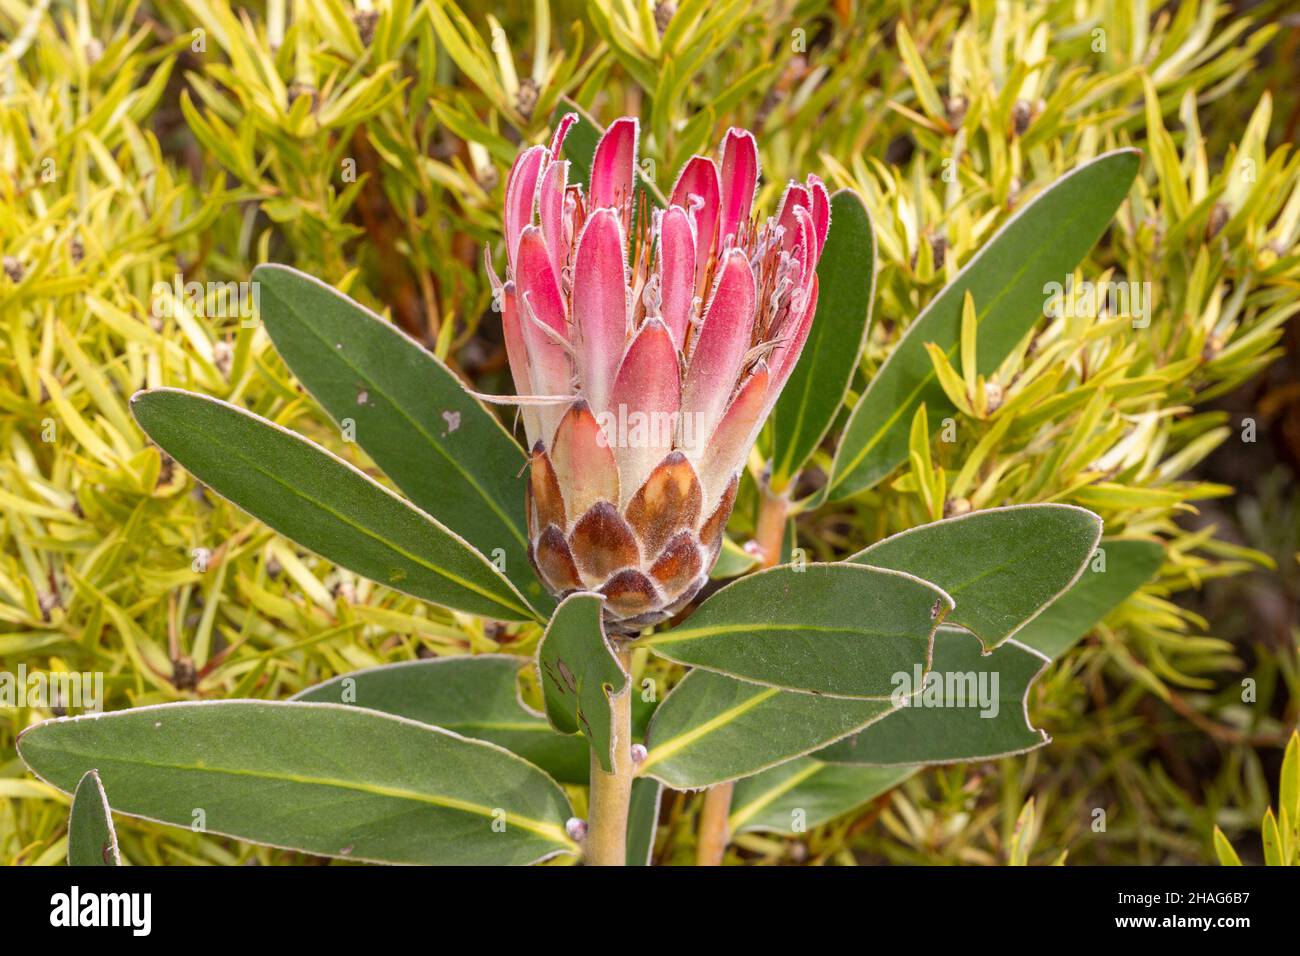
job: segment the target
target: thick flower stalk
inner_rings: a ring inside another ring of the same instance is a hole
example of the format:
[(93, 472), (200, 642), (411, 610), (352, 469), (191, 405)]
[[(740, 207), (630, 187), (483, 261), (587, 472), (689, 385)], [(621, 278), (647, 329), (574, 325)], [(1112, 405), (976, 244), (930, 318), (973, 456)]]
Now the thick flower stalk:
[(569, 182), (570, 163), (560, 158), (563, 139), (576, 116), (566, 116), (549, 145), (524, 150), (509, 173), (504, 214), (508, 267), (505, 281), (492, 277), (502, 312), (507, 351), (531, 451), (527, 509), (531, 557), (541, 580), (557, 595), (592, 589), (605, 595), (607, 623), (625, 633), (670, 617), (698, 593), (716, 559), (736, 493), (740, 471), (806, 340), (817, 305), (817, 263), (829, 229), (830, 203), (820, 179), (788, 184), (775, 215), (761, 222), (750, 217), (760, 166), (752, 134), (733, 128), (725, 137), (718, 162), (696, 155), (681, 169), (666, 209), (657, 209), (635, 185), (639, 125), (634, 117), (615, 121), (596, 146), (588, 188)]

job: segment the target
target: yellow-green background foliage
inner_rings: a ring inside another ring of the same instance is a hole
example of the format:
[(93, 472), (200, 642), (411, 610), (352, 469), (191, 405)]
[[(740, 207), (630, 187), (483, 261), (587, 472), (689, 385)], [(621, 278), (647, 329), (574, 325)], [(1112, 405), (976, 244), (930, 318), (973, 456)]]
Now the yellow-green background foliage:
[[(667, 189), (679, 164), (734, 123), (757, 132), (765, 175), (759, 207), (771, 209), (785, 180), (811, 170), (866, 197), (880, 241), (877, 321), (850, 402), (912, 318), (1027, 192), (1104, 150), (1132, 143), (1146, 154), (1137, 184), (1079, 276), (1151, 282), (1151, 326), (1101, 314), (1047, 320), (976, 394), (956, 393), (958, 440), (855, 500), (798, 516), (800, 544), (826, 559), (953, 508), (1036, 501), (1072, 501), (1102, 513), (1109, 533), (1159, 534), (1169, 545), (1165, 567), (1033, 688), (1030, 712), (1056, 741), (1028, 757), (928, 771), (854, 815), (792, 840), (742, 835), (732, 854), (747, 861), (1049, 862), (1210, 862), (1216, 823), (1249, 859), (1300, 695), (1296, 663), (1298, 391), (1294, 350), (1300, 279), (1300, 160), (1294, 154), (1299, 28), (1273, 3), (1130, 0), (908, 0), (463, 3), (426, 0), (278, 0), (235, 6), (224, 0), (0, 0), (0, 667), (104, 672), (110, 709), (177, 699), (286, 696), (333, 673), (423, 655), (534, 648), (536, 628), (503, 631), (383, 589), (303, 553), (197, 485), (144, 440), (125, 401), (140, 386), (182, 385), (245, 405), (366, 465), (286, 372), (262, 330), (212, 294), (197, 315), (157, 284), (242, 282), (259, 261), (291, 262), (388, 314), (487, 392), (509, 389), (482, 259), (483, 243), (499, 244), (502, 181), (520, 144), (544, 141), (553, 110), (568, 96), (601, 121), (638, 113), (649, 174)], [(55, 862), (64, 856), (67, 798), (29, 776), (13, 752), (15, 734), (50, 711), (0, 707), (0, 861)], [(122, 853), (133, 863), (291, 861), (294, 855), (121, 818)], [(697, 798), (668, 797), (655, 853), (661, 862), (690, 860)], [(732, 517), (731, 537), (743, 543), (754, 528), (752, 493)]]

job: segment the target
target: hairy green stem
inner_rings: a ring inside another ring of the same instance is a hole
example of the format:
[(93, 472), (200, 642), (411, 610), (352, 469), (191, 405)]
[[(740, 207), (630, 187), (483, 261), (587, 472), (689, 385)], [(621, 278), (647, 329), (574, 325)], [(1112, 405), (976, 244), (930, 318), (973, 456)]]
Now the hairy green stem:
[[(622, 866), (626, 864), (627, 829), (633, 772), (631, 726), (631, 706), (632, 684), (630, 679), (623, 691), (610, 697), (611, 712), (612, 772), (607, 773), (602, 769), (594, 750), (591, 757), (588, 828), (585, 840), (585, 859), (588, 866)], [(630, 673), (631, 641), (612, 638), (611, 645), (624, 671)]]

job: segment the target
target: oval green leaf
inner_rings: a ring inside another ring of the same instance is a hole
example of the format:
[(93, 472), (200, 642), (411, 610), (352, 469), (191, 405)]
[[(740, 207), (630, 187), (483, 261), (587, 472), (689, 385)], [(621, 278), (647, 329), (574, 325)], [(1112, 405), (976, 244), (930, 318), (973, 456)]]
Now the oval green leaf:
[(218, 400), (173, 388), (135, 393), (130, 404), (137, 421), (150, 437), (202, 482), (272, 528), (327, 559), (380, 583), (431, 602), (499, 620), (520, 621), (535, 618), (521, 594), (463, 539), (341, 459), (307, 439), (255, 415)]
[(773, 487), (783, 489), (800, 471), (828, 432), (847, 394), (870, 328), (875, 285), (876, 249), (874, 231), (866, 208), (858, 194), (843, 188), (831, 197), (831, 222), (826, 244), (817, 268), (818, 286), (817, 311), (802, 353), (773, 411)]
[(85, 772), (75, 789), (68, 825), (68, 866), (121, 866), (121, 861), (116, 836), (107, 799), (98, 772), (92, 769)]
[(286, 365), (337, 423), (349, 418), (354, 424), (357, 444), (413, 503), (486, 555), (491, 556), (535, 607), (548, 608), (554, 605), (528, 563), (524, 510), (523, 451), (497, 418), (466, 390), (457, 376), (430, 352), (391, 323), (317, 279), (284, 265), (260, 265), (253, 274), (262, 322)]
[(944, 626), (936, 637), (933, 666), (927, 674), (917, 669), (898, 685), (900, 707), (881, 721), (814, 754), (824, 762), (882, 766), (941, 763), (1010, 756), (1038, 748), (1051, 741), (1047, 734), (1029, 724), (1027, 698), (1029, 687), (1050, 662), (1040, 654), (1011, 639), (992, 652), (985, 653), (978, 637), (966, 631)]
[(207, 832), (320, 855), (375, 862), (423, 864), (525, 864), (577, 849), (563, 828), (572, 811), (561, 789), (540, 770), (504, 749), (405, 719), (351, 707), (306, 702), (218, 701), (164, 704), (108, 714), (51, 720), (26, 730), (18, 740), (19, 754), (36, 775), (62, 790), (72, 790), (88, 768), (97, 767), (117, 812), (180, 826), (192, 826), (199, 810)]
[(951, 596), (956, 605), (946, 622), (963, 626), (978, 635), (988, 649), (996, 646), (1020, 629), (1077, 582), (1100, 539), (1102, 520), (1085, 509), (1063, 504), (1035, 504), (988, 509), (912, 528), (872, 545), (848, 559), (854, 563), (906, 572), (939, 586)]
[(851, 564), (814, 564), (803, 566), (782, 566), (750, 575), (726, 586), (707, 599), (684, 625), (638, 642), (670, 660), (768, 686), (816, 694), (865, 699), (890, 697), (891, 675), (928, 664), (934, 629), (954, 605), (948, 595), (932, 584), (906, 573)]
[(499, 745), (529, 761), (563, 783), (586, 784), (590, 761), (585, 740), (555, 733), (543, 715), (524, 704), (519, 695), (518, 675), (521, 668), (533, 661), (516, 655), (486, 654), (437, 658), (391, 664), (345, 674), (301, 691), (292, 699), (350, 705), (407, 718)]
[(896, 786), (916, 772), (916, 767), (876, 767), (827, 764), (804, 756), (736, 782), (728, 825), (731, 832), (761, 831), (795, 835), (850, 813)]
[(650, 724), (647, 736), (648, 755), (637, 771), (675, 789), (695, 789), (747, 776), (810, 752), (862, 728), (890, 713), (894, 705), (888, 701), (835, 698), (781, 690), (738, 680), (705, 670), (691, 671), (663, 700)]
[(988, 376), (1044, 314), (1045, 286), (1051, 282), (1064, 283), (1104, 231), (1127, 192), (1139, 168), (1140, 152), (1124, 149), (1101, 155), (1060, 178), (1015, 213), (912, 323), (870, 383), (852, 413), (834, 460), (829, 485), (831, 498), (840, 499), (873, 486), (907, 458), (909, 429), (917, 408), (924, 402), (933, 421), (954, 410), (938, 380), (925, 344), (935, 343), (952, 359), (959, 347), (963, 298), (970, 291), (977, 311), (978, 344), (977, 373)]
[(1106, 538), (1101, 541), (1096, 558), (1089, 560), (1077, 581), (1063, 594), (1016, 634), (1017, 641), (1040, 652), (1052, 660), (1057, 659), (1155, 574), (1164, 561), (1164, 548), (1158, 541), (1145, 539)]

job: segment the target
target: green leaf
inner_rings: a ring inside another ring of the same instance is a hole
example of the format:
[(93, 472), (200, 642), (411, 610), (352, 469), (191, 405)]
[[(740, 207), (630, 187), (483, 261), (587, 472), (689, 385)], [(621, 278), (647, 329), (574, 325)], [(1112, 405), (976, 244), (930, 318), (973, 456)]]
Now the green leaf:
[(528, 558), (524, 510), (524, 452), (491, 412), (469, 394), (457, 376), (425, 348), (389, 322), (315, 278), (282, 265), (263, 265), (254, 270), (261, 318), (279, 354), (296, 377), (336, 421), (352, 420), (357, 443), (412, 502), (496, 562), (534, 606), (548, 611), (554, 604), (532, 571)]
[(517, 590), (460, 537), (327, 450), (290, 431), (219, 400), (175, 389), (156, 389), (134, 394), (130, 407), (142, 428), (184, 467), (219, 494), (299, 544), (344, 567), (396, 589), (434, 603), (493, 618), (513, 621), (530, 620), (534, 616)]
[(853, 411), (833, 464), (829, 483), (831, 498), (844, 498), (873, 486), (907, 458), (908, 429), (918, 406), (925, 403), (936, 420), (954, 409), (940, 385), (924, 344), (936, 342), (951, 359), (960, 347), (962, 300), (969, 290), (978, 309), (978, 373), (989, 376), (1044, 313), (1045, 286), (1051, 282), (1063, 283), (1103, 233), (1136, 175), (1141, 154), (1128, 149), (1104, 154), (1065, 175), (1020, 208), (914, 320), (869, 385)]
[(1242, 866), (1242, 862), (1230, 842), (1220, 828), (1217, 825), (1214, 829), (1213, 840), (1214, 849), (1219, 862), (1222, 866)]
[(1007, 756), (1038, 748), (1051, 740), (1045, 732), (1033, 728), (1028, 719), (1027, 696), (1030, 685), (1049, 663), (1045, 657), (1011, 639), (986, 655), (978, 638), (968, 632), (944, 626), (936, 637), (932, 670), (899, 675), (897, 687), (899, 708), (877, 723), (814, 754), (824, 762), (883, 766), (942, 763)]
[(900, 572), (849, 564), (813, 564), (805, 566), (783, 566), (749, 575), (722, 588), (700, 605), (685, 625), (637, 642), (667, 659), (773, 687), (841, 697), (886, 698), (891, 694), (891, 674), (928, 663), (934, 629), (953, 605), (948, 595), (930, 583)]
[(426, 864), (525, 864), (577, 849), (563, 829), (572, 811), (561, 789), (541, 771), (504, 749), (402, 718), (334, 704), (260, 701), (212, 701), (163, 704), (106, 714), (51, 720), (26, 730), (18, 740), (19, 754), (36, 775), (62, 790), (71, 790), (88, 768), (97, 767), (112, 798), (115, 812), (187, 827), (201, 819), (206, 832), (321, 855), (375, 862)]
[(1089, 511), (1067, 504), (1039, 504), (990, 509), (922, 525), (884, 539), (849, 558), (851, 562), (905, 572), (928, 581), (949, 593), (956, 605), (946, 621), (972, 630), (990, 649), (1005, 640), (1066, 591), (1079, 576), (1101, 537), (1101, 520)]
[(626, 849), (626, 858), (628, 866), (650, 866), (657, 829), (662, 787), (659, 782), (647, 777), (634, 779), (632, 785), (628, 821)]
[(1035, 801), (1032, 795), (1025, 803), (1018, 815), (1011, 837), (1008, 841), (1007, 854), (1009, 866), (1027, 866), (1037, 835), (1038, 824)]
[(637, 771), (675, 789), (694, 789), (748, 776), (807, 753), (865, 727), (894, 709), (890, 701), (835, 698), (782, 690), (737, 680), (702, 669), (692, 671), (664, 698), (650, 724), (647, 736), (648, 755)]
[(725, 580), (737, 577), (754, 568), (759, 562), (758, 558), (730, 539), (724, 536), (721, 550), (718, 558), (709, 574), (710, 578), (714, 580)]
[[(1300, 733), (1294, 730), (1285, 749), (1280, 775), (1279, 794), (1279, 811), (1291, 826), (1293, 838), (1300, 837)], [(1296, 839), (1293, 848), (1293, 852), (1300, 852), (1300, 839)]]
[(1265, 866), (1281, 866), (1286, 864), (1283, 857), (1282, 842), (1276, 817), (1271, 807), (1266, 812), (1261, 825)]
[(583, 733), (605, 772), (612, 773), (612, 718), (610, 695), (622, 693), (631, 678), (613, 653), (603, 627), (603, 597), (592, 593), (580, 592), (568, 596), (555, 612), (538, 647), (537, 658), (547, 716), (555, 730), (563, 734)]
[(804, 756), (736, 782), (729, 822), (730, 832), (763, 831), (794, 835), (848, 814), (896, 786), (916, 772), (916, 767), (876, 767), (827, 764)]
[(831, 199), (831, 226), (818, 268), (818, 298), (816, 314), (800, 359), (788, 380), (773, 412), (773, 487), (782, 489), (797, 475), (820, 444), (842, 406), (869, 333), (874, 296), (876, 260), (875, 234), (866, 207), (856, 193), (846, 189), (837, 191)]
[(504, 654), (483, 654), (402, 662), (349, 673), (301, 691), (291, 699), (351, 705), (414, 720), (499, 745), (533, 763), (563, 783), (586, 784), (589, 770), (588, 745), (581, 739), (555, 733), (544, 716), (525, 705), (520, 697), (518, 679), (521, 668), (532, 663), (528, 658)]
[(68, 866), (121, 866), (121, 860), (108, 802), (98, 772), (92, 769), (85, 772), (76, 787), (68, 823)]
[(1017, 633), (1017, 640), (1054, 660), (1058, 658), (1154, 575), (1164, 561), (1164, 548), (1158, 541), (1141, 539), (1103, 538), (1100, 544), (1105, 556), (1104, 566), (1098, 560), (1090, 560), (1074, 585)]

